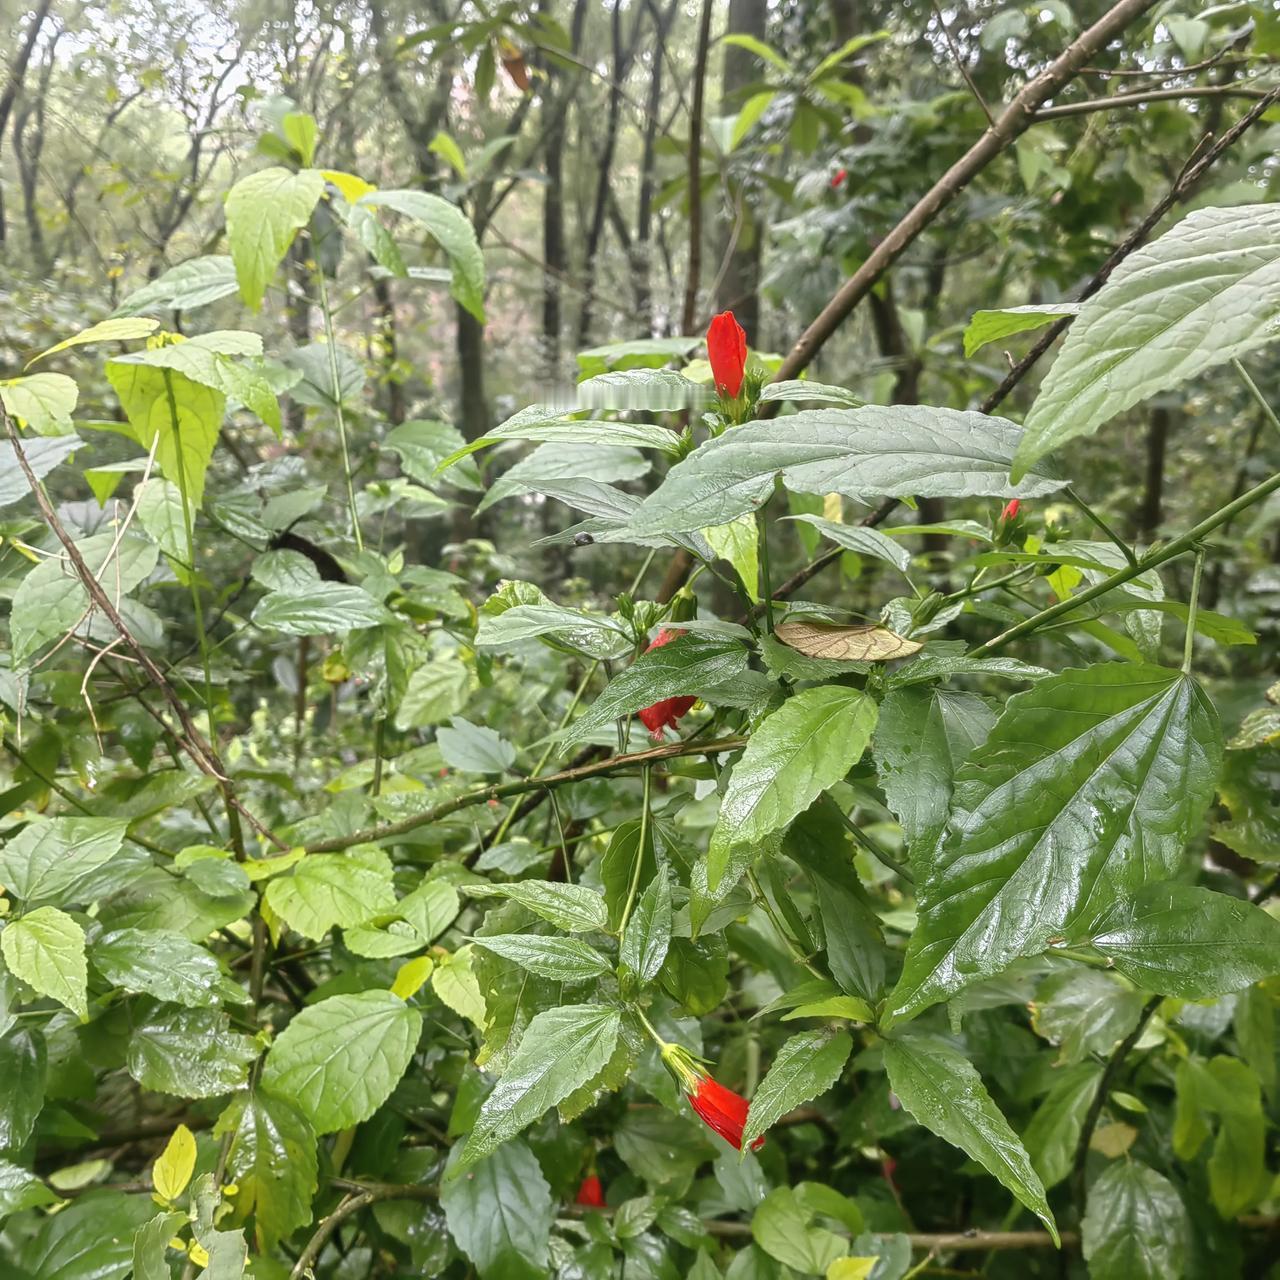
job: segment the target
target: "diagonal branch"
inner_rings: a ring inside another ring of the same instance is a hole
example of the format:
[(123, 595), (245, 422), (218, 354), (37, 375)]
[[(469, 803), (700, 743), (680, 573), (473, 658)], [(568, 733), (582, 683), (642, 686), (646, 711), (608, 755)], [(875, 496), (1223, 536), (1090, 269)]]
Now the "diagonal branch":
[(823, 345), (902, 254), (979, 173), (1035, 122), (1037, 110), (1067, 84), (1095, 54), (1154, 5), (1154, 0), (1120, 0), (1100, 20), (1084, 32), (1017, 94), (976, 143), (948, 170), (884, 238), (803, 333), (777, 371), (776, 381), (792, 380), (807, 368)]
[(132, 633), (59, 519), (42, 486), (30, 466), (13, 423), (1, 406), (0, 417), (18, 462), (46, 522), (63, 546), (72, 565), (95, 606), (100, 609), (147, 676), (164, 697), (181, 727), (182, 732), (176, 736), (180, 746), (201, 771), (215, 780), (228, 807), (240, 815), (261, 835), (282, 850), (288, 847), (242, 805), (224, 772), (216, 749), (206, 741), (189, 714), (185, 705), (159, 668)]

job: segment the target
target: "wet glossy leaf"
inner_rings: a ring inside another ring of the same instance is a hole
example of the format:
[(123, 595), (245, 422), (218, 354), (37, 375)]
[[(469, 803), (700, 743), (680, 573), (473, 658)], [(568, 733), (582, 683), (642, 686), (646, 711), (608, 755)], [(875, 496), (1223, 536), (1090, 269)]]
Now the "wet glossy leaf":
[(300, 1011), (276, 1039), (267, 1053), (261, 1078), (262, 1088), (293, 1102), (320, 1134), (342, 1130), (369, 1118), (385, 1102), (407, 1068), (422, 1031), (422, 1014), (389, 991), (374, 989), (351, 995), (334, 995)]
[(509, 959), (532, 972), (562, 982), (588, 982), (609, 970), (609, 961), (591, 946), (576, 939), (531, 935), (504, 934), (474, 938), (474, 944)]
[(601, 895), (584, 886), (560, 884), (546, 881), (525, 880), (503, 884), (468, 885), (465, 890), (474, 897), (500, 897), (518, 902), (566, 932), (584, 932), (603, 929), (606, 923), (606, 907)]
[(191, 1009), (162, 1004), (157, 1006), (133, 1030), (128, 1047), (126, 1064), (130, 1073), (144, 1088), (182, 1098), (204, 1098), (229, 1093), (243, 1085), (247, 1078), (247, 1065), (258, 1056), (259, 1049), (251, 1037), (232, 1032), (226, 1015), (212, 1009)]
[(1111, 1164), (1090, 1188), (1085, 1216), (1082, 1225), (1082, 1245), (1091, 1280), (1178, 1280), (1183, 1275), (1189, 1226), (1186, 1211), (1175, 1187), (1164, 1177), (1136, 1160), (1123, 1159)]
[(0, 950), (10, 971), (41, 994), (53, 998), (87, 1021), (87, 972), (84, 931), (73, 918), (57, 908), (44, 906), (10, 921), (0, 933)]
[(90, 959), (93, 967), (112, 984), (126, 991), (152, 995), (159, 999), (191, 1007), (214, 1007), (224, 1000), (245, 1004), (249, 998), (241, 987), (223, 973), (217, 959), (206, 949), (178, 934), (155, 930), (121, 929), (104, 935), (90, 946)]
[(1221, 753), (1220, 732), (1213, 708), (1195, 682), (1178, 672), (1155, 667), (1103, 664), (1053, 677), (1012, 699), (989, 737), (958, 774), (948, 826), (920, 892), (920, 920), (909, 947), (902, 977), (889, 1002), (886, 1026), (905, 1019), (981, 977), (1000, 972), (1017, 957), (1041, 952), (1056, 935), (1071, 936), (1079, 922), (1097, 920), (1121, 894), (1175, 873), (1211, 795)]
[(785, 1042), (756, 1091), (750, 1105), (742, 1145), (746, 1147), (785, 1114), (827, 1092), (839, 1078), (852, 1049), (852, 1041), (847, 1032), (823, 1029), (798, 1033)]
[(913, 1036), (884, 1042), (885, 1065), (892, 1090), (909, 1113), (924, 1126), (977, 1161), (1042, 1220), (1057, 1242), (1057, 1229), (1041, 1183), (1022, 1144), (992, 1100), (975, 1068), (953, 1047), (939, 1037)]

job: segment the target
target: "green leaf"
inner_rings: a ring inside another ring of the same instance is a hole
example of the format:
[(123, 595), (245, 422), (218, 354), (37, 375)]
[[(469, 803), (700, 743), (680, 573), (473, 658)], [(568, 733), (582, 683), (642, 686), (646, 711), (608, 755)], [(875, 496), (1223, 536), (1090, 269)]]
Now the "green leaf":
[[(585, 409), (606, 409), (620, 411), (672, 412), (683, 409), (704, 407), (712, 401), (709, 389), (673, 370), (641, 368), (603, 373), (580, 382), (576, 389), (578, 406)], [(670, 452), (679, 437), (667, 428), (650, 426), (643, 429), (641, 447), (656, 447)], [(601, 432), (602, 442), (622, 444), (633, 442), (621, 437), (628, 433), (626, 424), (610, 423)], [(609, 439), (610, 427), (622, 427), (618, 439)]]
[(838, 523), (813, 515), (802, 514), (789, 518), (811, 525), (832, 542), (856, 553), (889, 563), (905, 575), (912, 559), (908, 551), (875, 529)]
[(641, 895), (629, 920), (622, 938), (619, 954), (620, 962), (642, 986), (653, 980), (662, 968), (670, 944), (672, 931), (672, 905), (668, 875), (665, 866), (660, 868)]
[(629, 521), (629, 531), (639, 535), (683, 533), (723, 523), (760, 507), (772, 491), (777, 475), (789, 490), (819, 494), (835, 492), (863, 501), (885, 496), (1044, 496), (1064, 484), (1054, 471), (1042, 467), (1021, 484), (1012, 487), (1007, 476), (1022, 430), (1006, 420), (975, 413), (920, 406), (867, 406), (857, 409), (811, 409), (774, 421), (750, 423), (711, 439), (671, 469), (658, 489), (643, 502)]
[(145, 338), (158, 328), (159, 322), (151, 319), (119, 318), (113, 317), (93, 325), (43, 351), (28, 362), (26, 368), (51, 355), (73, 347), (101, 342), (129, 341)]
[[(42, 479), (79, 449), (85, 446), (85, 442), (73, 431), (55, 436), (29, 439), (22, 442), (22, 450), (28, 464), (37, 479)], [(31, 490), (25, 475), (19, 465), (13, 445), (8, 439), (0, 439), (0, 509), (31, 496)]]
[(43, 906), (7, 923), (0, 935), (0, 948), (10, 971), (37, 991), (58, 1001), (87, 1022), (87, 972), (84, 931), (73, 918), (57, 908)]
[(472, 884), (465, 886), (465, 891), (473, 897), (499, 897), (513, 900), (547, 920), (557, 928), (567, 932), (584, 932), (604, 929), (607, 921), (605, 902), (599, 893), (584, 886), (536, 880), (523, 880), (501, 884)]
[(848, 408), (862, 407), (863, 401), (845, 388), (833, 385), (798, 379), (767, 383), (761, 390), (759, 401), (764, 404), (775, 401), (814, 402), (825, 403)]
[(203, 947), (173, 932), (125, 928), (108, 933), (91, 945), (90, 958), (94, 968), (112, 985), (129, 992), (152, 995), (158, 999), (190, 1007), (216, 1007), (225, 1000), (246, 1004), (249, 996), (233, 981), (224, 975), (216, 957)]
[(389, 208), (417, 222), (440, 244), (449, 258), (452, 271), (451, 295), (478, 321), (484, 322), (484, 294), (485, 276), (484, 259), (472, 225), (456, 206), (436, 195), (413, 190), (380, 190), (361, 197), (357, 205)]
[(755, 604), (760, 603), (759, 584), (759, 542), (755, 519), (748, 514), (722, 525), (704, 529), (700, 532), (717, 556), (728, 561), (733, 567), (748, 598)]
[(1108, 957), (1118, 972), (1148, 991), (1193, 1000), (1207, 999), (1237, 991), (1280, 971), (1280, 922), (1250, 902), (1181, 883), (1147, 884), (1132, 897), (1120, 898), (1089, 932), (1088, 942)]
[(988, 739), (958, 773), (947, 831), (919, 894), (919, 923), (912, 936), (899, 985), (889, 999), (885, 1025), (894, 1025), (983, 976), (999, 973), (1017, 957), (1042, 952), (1056, 936), (1070, 936), (1108, 910), (1119, 894), (1131, 893), (1147, 881), (1174, 875), (1211, 796), (1221, 754), (1220, 731), (1212, 705), (1192, 679), (1176, 671), (1117, 663), (1064, 672), (1011, 699)]
[(976, 694), (932, 686), (913, 686), (893, 688), (882, 702), (872, 747), (887, 804), (899, 821), (913, 862), (920, 870), (928, 867), (928, 857), (946, 822), (956, 770), (986, 740), (996, 717), (985, 701)]
[(131, 316), (146, 312), (186, 311), (202, 307), (229, 295), (238, 289), (234, 262), (230, 256), (210, 255), (192, 259), (169, 269), (126, 298), (113, 314), (117, 316)]
[(424, 945), (433, 942), (459, 915), (460, 905), (457, 889), (450, 883), (441, 879), (427, 879), (396, 904), (396, 912), (412, 926)]
[(484, 1158), (605, 1068), (617, 1044), (621, 1016), (618, 1009), (602, 1005), (563, 1005), (538, 1014), (530, 1023), (496, 1086), (486, 1099), (459, 1159), (449, 1167), (454, 1177)]
[(432, 990), (447, 1007), (479, 1028), (483, 1028), (486, 1015), (486, 1005), (472, 967), (472, 950), (470, 945), (464, 945), (451, 954), (439, 958), (431, 975)]
[(394, 911), (396, 904), (391, 863), (385, 852), (375, 847), (361, 847), (342, 854), (309, 855), (296, 865), (290, 874), (273, 878), (268, 885), (265, 897), (267, 905), (296, 932), (319, 941), (334, 927), (351, 928), (362, 925), (376, 916)]
[(744, 1131), (742, 1146), (746, 1148), (783, 1116), (796, 1108), (821, 1096), (837, 1082), (852, 1050), (852, 1041), (847, 1032), (825, 1028), (796, 1034), (783, 1045), (752, 1099)]
[(155, 1215), (156, 1205), (148, 1195), (128, 1195), (102, 1190), (79, 1196), (60, 1212), (46, 1217), (37, 1232), (26, 1240), (21, 1256), (24, 1267), (19, 1273), (26, 1280), (124, 1280), (133, 1267), (133, 1244), (135, 1231)]
[(298, 155), (303, 166), (310, 166), (314, 161), (318, 129), (316, 119), (307, 112), (288, 112), (281, 121), (280, 130), (285, 139)]
[(1193, 1159), (1210, 1132), (1206, 1117), (1216, 1117), (1218, 1130), (1208, 1164), (1210, 1196), (1220, 1216), (1230, 1219), (1254, 1206), (1267, 1192), (1270, 1177), (1266, 1168), (1266, 1121), (1263, 1114), (1260, 1085), (1256, 1074), (1241, 1060), (1219, 1054), (1207, 1063), (1190, 1057), (1179, 1064), (1176, 1076), (1176, 1112), (1172, 1137), (1174, 1153), (1184, 1160)]
[(409, 677), (408, 683), (395, 714), (395, 726), (402, 731), (437, 724), (450, 719), (465, 707), (472, 689), (472, 673), (465, 663), (455, 657), (432, 660), (416, 668)]
[(8, 893), (30, 906), (45, 902), (61, 905), (74, 900), (75, 883), (112, 859), (120, 850), (128, 824), (125, 820), (88, 817), (64, 817), (54, 819), (36, 818), (0, 848), (0, 883)]
[[(68, 558), (53, 555), (36, 566), (22, 580), (13, 596), (9, 622), (14, 662), (21, 665), (48, 642), (74, 629), (90, 608), (89, 596)], [(75, 543), (88, 568), (114, 602), (145, 580), (156, 566), (160, 554), (155, 544), (144, 538), (126, 535), (118, 541), (114, 533), (101, 533)]]
[(29, 1138), (44, 1104), (47, 1073), (47, 1051), (44, 1036), (37, 1031), (26, 1029), (11, 1029), (0, 1035), (0, 1077), (6, 1084), (0, 1094), (0, 1151), (15, 1151), (24, 1146)]
[(218, 1119), (214, 1136), (233, 1135), (227, 1162), (227, 1179), (239, 1185), (235, 1203), (238, 1215), (253, 1215), (258, 1249), (266, 1252), (311, 1220), (311, 1203), (318, 1185), (317, 1139), (310, 1123), (300, 1110), (285, 1099), (258, 1089), (236, 1098)]
[(578, 939), (515, 934), (474, 937), (474, 944), (503, 957), (536, 974), (558, 981), (571, 983), (591, 981), (609, 970), (609, 961), (592, 947)]
[(1013, 335), (1037, 329), (1063, 318), (1073, 317), (1081, 311), (1081, 304), (1064, 302), (1049, 304), (1037, 304), (975, 311), (964, 333), (964, 355), (969, 359), (985, 345)]
[(254, 313), (259, 310), (267, 287), (293, 241), (298, 230), (307, 224), (324, 190), (325, 180), (320, 172), (308, 169), (295, 173), (280, 167), (272, 167), (241, 179), (232, 187), (225, 198), (228, 241), (242, 299)]
[(1063, 1181), (1071, 1171), (1084, 1121), (1095, 1096), (1102, 1072), (1102, 1066), (1095, 1062), (1083, 1062), (1057, 1072), (1050, 1089), (1032, 1117), (1024, 1134), (1024, 1142), (1033, 1166), (1047, 1190)]
[(732, 33), (724, 36), (722, 40), (724, 44), (744, 49), (772, 65), (777, 69), (787, 74), (791, 71), (790, 65), (783, 56), (759, 38), (744, 33)]
[(1052, 975), (1040, 985), (1031, 1006), (1032, 1028), (1051, 1043), (1060, 1046), (1058, 1065), (1074, 1064), (1091, 1054), (1106, 1055), (1137, 1025), (1145, 1000), (1141, 993), (1105, 972), (1089, 968), (1073, 968)]
[(495, 616), (487, 615), (481, 617), (475, 640), (478, 648), (507, 648), (532, 638), (549, 637), (595, 658), (618, 658), (632, 651), (632, 642), (623, 627), (612, 619), (547, 603), (517, 605)]
[(58, 1196), (31, 1172), (4, 1159), (0, 1159), (0, 1223), (9, 1215), (30, 1208), (43, 1206), (57, 1202)]
[(354, 629), (375, 626), (392, 621), (388, 610), (359, 586), (332, 582), (320, 582), (299, 592), (270, 592), (259, 601), (251, 615), (254, 625), (288, 635), (301, 636), (344, 634)]
[(1273, 338), (1280, 311), (1280, 208), (1264, 203), (1196, 210), (1154, 242), (1134, 252), (1121, 263), (1100, 291), (1083, 305), (1025, 421), (1026, 434), (1015, 459), (1012, 476), (1019, 479), (1037, 460), (1071, 439), (1094, 433), (1106, 421), (1150, 396), (1176, 386)]
[(826, 1228), (809, 1225), (815, 1213), (801, 1202), (796, 1191), (789, 1187), (778, 1187), (771, 1191), (756, 1208), (751, 1221), (752, 1238), (770, 1257), (806, 1275), (825, 1275), (829, 1266), (847, 1253), (847, 1240)]
[(512, 766), (516, 757), (516, 748), (493, 729), (474, 724), (460, 716), (453, 716), (449, 727), (439, 728), (436, 733), (436, 740), (446, 765), (463, 772), (487, 774), (502, 774)]
[(1045, 1198), (1044, 1189), (1021, 1142), (991, 1098), (975, 1068), (951, 1045), (937, 1036), (915, 1036), (885, 1041), (882, 1052), (890, 1086), (906, 1110), (921, 1124), (977, 1161), (1021, 1202), (1041, 1218), (1057, 1245), (1057, 1227)]
[(179, 1230), (187, 1221), (186, 1213), (175, 1212), (160, 1212), (136, 1229), (133, 1240), (133, 1280), (172, 1280), (172, 1272), (166, 1256), (171, 1241)]
[(1176, 1189), (1165, 1177), (1130, 1157), (1113, 1162), (1089, 1189), (1086, 1212), (1082, 1224), (1082, 1248), (1089, 1265), (1090, 1280), (1180, 1280), (1189, 1246), (1189, 1223), (1186, 1210)]
[(334, 995), (300, 1011), (273, 1043), (266, 1056), (261, 1082), (266, 1091), (292, 1100), (321, 1134), (342, 1130), (369, 1118), (388, 1098), (410, 1062), (422, 1030), (422, 1014), (388, 991), (374, 989), (351, 995)]
[(862, 756), (876, 723), (877, 706), (862, 690), (830, 685), (804, 690), (791, 698), (759, 724), (730, 776), (708, 852), (707, 875), (712, 891), (719, 885), (734, 848), (757, 845), (768, 835), (783, 829), (824, 791), (839, 782)]
[(71, 416), (78, 401), (78, 388), (73, 379), (62, 374), (42, 373), (8, 380), (0, 380), (0, 402), (19, 427), (26, 427), (42, 436), (59, 436), (71, 434), (73, 429)]
[(772, 89), (768, 89), (752, 95), (743, 105), (734, 120), (729, 149), (731, 151), (735, 150), (767, 110), (779, 91)]
[[(470, 1168), (466, 1177), (445, 1176), (439, 1196), (450, 1234), (485, 1280), (533, 1280), (546, 1274), (549, 1238), (555, 1210), (550, 1189), (534, 1154), (523, 1141), (510, 1141)], [(460, 1165), (461, 1147), (456, 1145), (450, 1153), (448, 1171)]]
[(258, 1056), (259, 1048), (251, 1037), (231, 1032), (228, 1018), (219, 1010), (158, 1004), (134, 1029), (128, 1047), (126, 1064), (131, 1076), (147, 1089), (184, 1098), (204, 1098), (229, 1093), (245, 1084), (248, 1064)]
[(186, 492), (192, 513), (202, 506), (205, 476), (217, 441), (226, 406), (225, 393), (172, 369), (158, 368), (135, 359), (116, 359), (106, 363), (106, 374), (126, 414), (136, 441), (149, 453), (154, 446), (157, 465), (164, 476)]

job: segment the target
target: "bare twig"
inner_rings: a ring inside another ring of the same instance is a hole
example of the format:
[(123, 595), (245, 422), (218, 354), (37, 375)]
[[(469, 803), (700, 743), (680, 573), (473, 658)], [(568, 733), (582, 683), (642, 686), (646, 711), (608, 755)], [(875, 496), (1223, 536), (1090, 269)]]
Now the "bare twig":
[(1234, 84), (1224, 84), (1162, 89), (1120, 94), (1043, 108), (1035, 112), (1033, 122), (1037, 122), (1141, 105), (1155, 102), (1196, 98), (1227, 97), (1261, 99), (1267, 96), (1267, 90)]

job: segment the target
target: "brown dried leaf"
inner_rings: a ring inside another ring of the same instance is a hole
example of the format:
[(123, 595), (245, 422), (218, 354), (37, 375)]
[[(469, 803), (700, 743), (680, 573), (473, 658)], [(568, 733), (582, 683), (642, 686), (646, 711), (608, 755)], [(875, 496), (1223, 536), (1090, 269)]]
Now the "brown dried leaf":
[(923, 648), (921, 643), (900, 636), (879, 625), (838, 625), (812, 621), (790, 621), (777, 626), (774, 633), (776, 638), (791, 648), (809, 657), (830, 660), (882, 662), (911, 656)]

